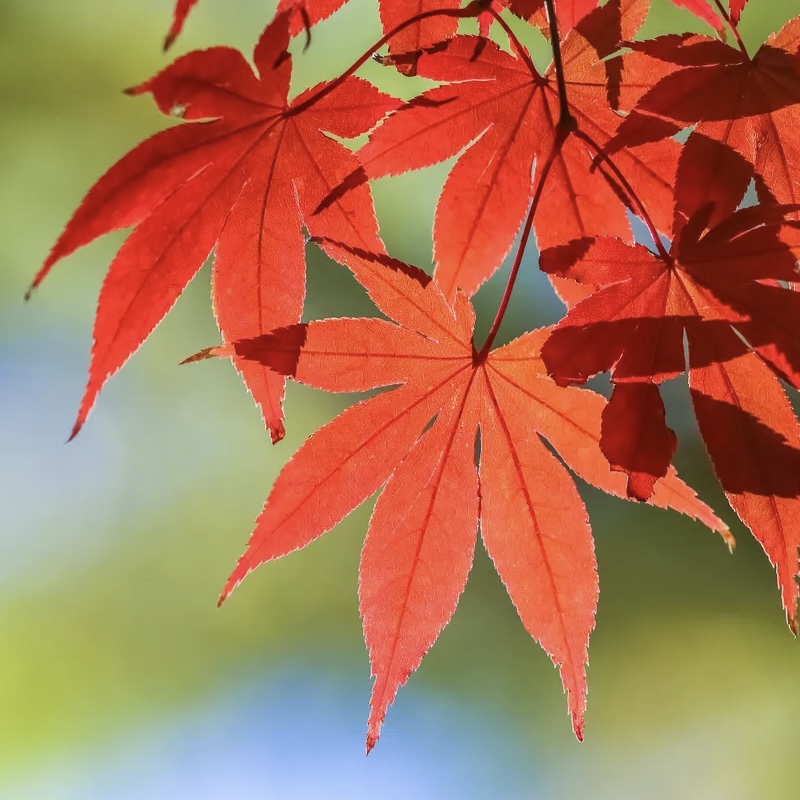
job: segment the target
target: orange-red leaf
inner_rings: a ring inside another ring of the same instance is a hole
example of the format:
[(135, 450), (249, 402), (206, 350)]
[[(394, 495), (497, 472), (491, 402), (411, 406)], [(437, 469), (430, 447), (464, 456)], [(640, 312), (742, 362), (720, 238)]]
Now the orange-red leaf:
[(367, 738), (367, 752), (377, 743), (387, 707), (451, 618), (467, 580), (473, 557), (478, 524), (479, 492), (475, 458), (478, 410), (476, 394), (469, 391), (473, 373), (463, 372), (453, 381), (451, 402), (398, 467), (377, 500), (360, 561), (359, 602), (374, 682)]
[(596, 562), (587, 513), (576, 488), (562, 464), (547, 449), (520, 405), (517, 388), (505, 378), (502, 366), (498, 369), (499, 380), (491, 381), (487, 372), (479, 375), (486, 400), (481, 413), (481, 526), (483, 541), (525, 627), (559, 667), (576, 737), (582, 741), (586, 700), (585, 667), (588, 661), (588, 642), (594, 623), (598, 592)]
[(712, 9), (707, 0), (671, 0), (675, 6), (684, 8), (714, 28), (721, 31), (724, 30), (724, 22)]
[(748, 1), (749, 0), (730, 0), (730, 14), (732, 19), (736, 24), (740, 20), (741, 13)]
[[(404, 104), (371, 134), (369, 142), (358, 152), (364, 168), (345, 185), (354, 186), (363, 180), (422, 168), (462, 153), (449, 174), (437, 206), (433, 233), (437, 280), (451, 301), (458, 288), (472, 295), (498, 267), (511, 248), (531, 200), (538, 162), (550, 152), (559, 115), (555, 73), (551, 70), (541, 77), (525, 56), (507, 54), (492, 42), (476, 37), (458, 36), (434, 51), (422, 54), (416, 64), (418, 75), (446, 83)], [(533, 224), (541, 247), (578, 237), (603, 233), (631, 238), (626, 203), (603, 169), (592, 169), (595, 153), (576, 137), (570, 137), (558, 152)], [(620, 119), (609, 104), (605, 86), (607, 66), (591, 40), (609, 48), (605, 27), (613, 19), (621, 26), (619, 2), (593, 11), (566, 37), (563, 51), (570, 108), (581, 128), (602, 147), (615, 133)], [(646, 154), (633, 148), (619, 157), (619, 166), (665, 232), (670, 229), (673, 213), (672, 189), (679, 148), (674, 141), (650, 145)], [(649, 86), (637, 74), (634, 82), (624, 82), (624, 96), (631, 104)], [(625, 18), (632, 31), (636, 24)]]
[[(393, 267), (328, 243), (327, 248), (346, 263), (394, 322), (365, 319), (321, 320), (215, 348), (210, 353), (248, 359), (314, 386), (334, 391), (360, 390), (390, 384), (398, 386), (349, 409), (311, 437), (280, 474), (243, 555), (223, 590), (223, 599), (251, 569), (304, 545), (325, 532), (377, 489), (384, 486), (371, 520), (361, 562), (360, 602), (374, 679), (367, 747), (376, 742), (386, 709), (453, 613), (471, 565), (479, 510), (483, 538), (526, 628), (560, 668), (576, 735), (582, 736), (586, 689), (585, 668), (597, 597), (597, 573), (585, 509), (566, 470), (543, 445), (547, 440), (580, 477), (614, 495), (626, 496), (625, 476), (613, 472), (601, 453), (600, 413), (606, 401), (591, 391), (559, 388), (547, 377), (539, 353), (549, 331), (536, 331), (480, 358), (472, 347), (474, 312), (462, 292), (450, 307), (438, 286), (410, 268)], [(669, 469), (653, 495), (652, 504), (680, 510), (728, 537), (726, 528)], [(476, 472), (475, 444), (480, 435), (480, 480)]]

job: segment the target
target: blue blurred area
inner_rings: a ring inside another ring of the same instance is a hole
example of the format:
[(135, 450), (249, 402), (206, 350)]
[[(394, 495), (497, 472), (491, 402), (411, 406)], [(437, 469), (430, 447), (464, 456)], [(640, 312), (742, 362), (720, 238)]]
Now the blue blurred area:
[[(571, 734), (559, 680), (549, 661), (522, 629), (486, 555), (479, 551), (468, 589), (450, 626), (389, 711), (382, 741), (367, 760), (362, 754), (370, 683), (356, 600), (358, 556), (370, 509), (364, 508), (306, 550), (256, 572), (218, 612), (215, 599), (281, 466), (311, 431), (331, 417), (344, 402), (298, 387), (288, 389), (288, 439), (271, 447), (254, 406), (227, 363), (209, 362), (178, 368), (178, 361), (219, 339), (209, 309), (208, 271), (204, 269), (154, 336), (107, 387), (81, 436), (65, 447), (85, 378), (97, 290), (122, 236), (111, 236), (60, 264), (26, 307), (20, 298), (82, 192), (121, 154), (164, 123), (146, 100), (133, 101), (119, 92), (168, 63), (159, 48), (171, 14), (171, 0), (131, 2), (5, 0), (0, 7), (0, 90), (4, 111), (0, 150), (4, 178), (0, 204), (0, 795), (11, 800), (94, 800), (138, 798), (527, 798), (793, 800), (797, 797), (795, 728), (800, 708), (800, 653), (784, 627), (773, 572), (745, 530), (735, 526), (740, 548), (732, 559), (716, 536), (675, 516), (583, 491), (592, 517), (600, 565), (601, 603), (591, 654), (587, 743), (578, 746)], [(447, 166), (376, 184), (376, 201), (390, 252), (424, 266), (430, 262), (430, 223)], [(297, 58), (298, 88), (336, 73), (376, 37), (375, 0), (351, 0), (347, 10), (316, 29), (312, 49)], [(267, 0), (236, 4), (202, 0), (175, 51), (225, 42), (248, 49), (274, 5)], [(344, 271), (311, 255), (307, 317), (371, 312)], [(733, 525), (688, 422), (685, 385), (670, 386), (670, 421), (686, 436), (680, 455), (681, 472)], [(559, 309), (530, 257), (503, 338), (554, 320)], [(750, 41), (769, 31), (768, 2), (751, 0), (745, 19)], [(502, 273), (480, 293), (479, 325), (488, 326), (504, 284)], [(676, 24), (689, 18), (666, 1), (654, 3), (655, 17)], [(370, 63), (369, 78), (386, 81), (386, 71)], [(393, 78), (392, 91), (409, 92), (408, 85)]]
[(519, 743), (506, 749), (496, 759), (486, 759), (486, 749), (492, 737), (508, 736), (501, 721), (423, 693), (395, 715), (385, 743), (366, 759), (363, 755), (364, 723), (357, 710), (362, 699), (351, 684), (333, 681), (318, 672), (305, 671), (273, 675), (267, 683), (242, 680), (238, 688), (204, 706), (161, 723), (149, 724), (103, 747), (87, 758), (78, 758), (3, 795), (8, 800), (128, 800), (171, 798), (190, 800), (215, 800), (219, 798), (295, 800), (356, 800), (379, 797), (389, 800), (486, 797), (523, 798), (546, 797), (537, 790), (537, 767)]
[[(12, 348), (7, 342), (0, 352), (0, 395), (4, 398), (0, 434), (6, 455), (14, 454), (3, 470), (0, 498), (3, 509), (3, 525), (0, 531), (0, 594), (11, 593), (29, 583), (48, 579), (94, 553), (102, 544), (100, 520), (113, 525), (115, 479), (106, 466), (113, 457), (113, 443), (107, 440), (90, 450), (64, 447), (65, 429), (56, 408), (55, 398), (63, 397), (74, 382), (71, 376), (84, 369), (84, 359), (77, 357), (79, 347), (76, 341), (37, 339)], [(59, 507), (70, 521), (68, 525), (53, 526), (53, 507)], [(41, 359), (42, 351), (52, 354), (49, 364)], [(63, 555), (56, 562), (50, 556), (55, 550)]]

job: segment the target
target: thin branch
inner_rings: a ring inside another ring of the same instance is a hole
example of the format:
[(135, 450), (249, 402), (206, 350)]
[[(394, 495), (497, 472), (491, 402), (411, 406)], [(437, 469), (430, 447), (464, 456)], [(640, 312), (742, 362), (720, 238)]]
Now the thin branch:
[(595, 153), (600, 162), (606, 164), (628, 197), (631, 205), (637, 212), (647, 227), (660, 256), (670, 264), (672, 259), (663, 244), (657, 229), (646, 208), (628, 180), (614, 162), (592, 138), (582, 130), (578, 129), (575, 132), (576, 137), (587, 144)]
[(731, 18), (728, 12), (725, 8), (721, 0), (714, 0), (715, 3), (721, 15), (726, 22), (733, 33), (737, 43), (738, 47), (747, 60), (751, 60), (749, 53), (747, 51), (738, 29), (738, 27)]
[(520, 57), (526, 65), (537, 83), (543, 83), (544, 80), (535, 67), (528, 51), (522, 44), (514, 32), (500, 13), (496, 11), (492, 4), (488, 10), (504, 31)]
[(476, 17), (487, 8), (483, 0), (473, 0), (468, 5), (460, 9), (436, 9), (422, 12), (411, 17), (400, 24), (387, 33), (365, 52), (347, 69), (331, 82), (326, 84), (317, 92), (302, 103), (290, 109), (290, 115), (298, 114), (308, 109), (333, 91), (362, 66), (373, 57), (374, 53), (407, 27), (433, 17), (447, 17), (461, 19)]
[(540, 201), (548, 176), (557, 157), (569, 135), (573, 132), (572, 128), (565, 126), (559, 126), (556, 130), (556, 137), (550, 152), (541, 170), (533, 198), (526, 218), (523, 227), (520, 240), (508, 280), (494, 320), (482, 348), (476, 353), (475, 361), (479, 363), (485, 360), (489, 353), (498, 333), (509, 304), (521, 266), (522, 261), (532, 230), (534, 217)]
[(554, 0), (544, 0), (548, 19), (553, 57), (554, 69), (556, 76), (558, 91), (560, 112), (559, 125), (574, 125), (574, 120), (569, 109), (561, 48), (560, 38)]

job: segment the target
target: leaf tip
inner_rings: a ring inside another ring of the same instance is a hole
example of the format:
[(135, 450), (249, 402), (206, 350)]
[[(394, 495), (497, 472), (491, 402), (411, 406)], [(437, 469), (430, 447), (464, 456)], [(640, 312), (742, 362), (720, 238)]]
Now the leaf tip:
[(166, 53), (172, 46), (177, 37), (177, 31), (173, 29), (165, 37), (162, 46), (162, 52)]
[(219, 345), (203, 349), (179, 362), (179, 366), (199, 361), (217, 357), (231, 357), (233, 354), (233, 348), (229, 345)]
[(577, 740), (582, 743), (584, 740), (584, 722), (583, 715), (575, 712), (572, 716), (572, 722), (573, 730)]
[(720, 535), (727, 546), (730, 553), (733, 554), (736, 548), (736, 541), (732, 533), (728, 527), (724, 527), (719, 530)]
[(44, 263), (34, 277), (31, 283), (24, 294), (24, 301), (28, 302), (31, 298), (34, 292), (39, 286), (57, 261), (59, 260), (60, 256), (58, 252), (58, 243), (53, 249)]
[(371, 753), (378, 741), (380, 736), (379, 726), (370, 725), (368, 731), (366, 739), (366, 747), (365, 749), (367, 757)]
[(232, 576), (228, 580), (223, 588), (217, 601), (217, 608), (221, 608), (230, 595), (237, 584), (237, 581), (234, 581)]
[(122, 91), (123, 95), (135, 97), (153, 91), (153, 79), (148, 80), (136, 85), (124, 88)]
[(78, 419), (74, 424), (70, 433), (65, 443), (68, 444), (73, 441), (83, 427), (84, 419)]
[(279, 421), (268, 426), (272, 444), (275, 445), (282, 441), (285, 436), (285, 427), (282, 422)]
[(221, 592), (217, 602), (218, 609), (225, 603), (228, 598), (244, 579), (251, 570), (251, 567), (246, 566), (242, 563), (245, 561), (246, 554), (242, 556), (234, 569), (229, 576)]
[(800, 634), (800, 628), (798, 624), (798, 620), (796, 610), (787, 612), (787, 624), (792, 634), (796, 639)]
[[(378, 703), (376, 688), (381, 685), (381, 679), (378, 677), (373, 687), (372, 697), (370, 701), (370, 712), (367, 724), (366, 749), (366, 754), (369, 755), (377, 743), (380, 737), (382, 727), (389, 702)], [(385, 690), (385, 683), (383, 687)]]

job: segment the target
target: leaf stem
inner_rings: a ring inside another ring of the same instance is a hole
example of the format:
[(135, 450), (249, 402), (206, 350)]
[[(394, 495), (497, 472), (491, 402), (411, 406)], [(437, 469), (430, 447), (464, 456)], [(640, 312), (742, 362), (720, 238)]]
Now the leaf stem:
[(714, 0), (715, 4), (724, 20), (726, 21), (736, 40), (738, 47), (747, 60), (751, 60), (749, 53), (747, 51), (738, 29), (738, 27), (731, 18), (729, 14), (726, 10), (721, 0)]
[(553, 64), (557, 82), (560, 112), (559, 125), (573, 124), (574, 120), (569, 109), (560, 40), (559, 32), (554, 0), (544, 0), (548, 19), (553, 57)]
[(585, 143), (596, 153), (597, 159), (608, 166), (627, 196), (631, 204), (635, 209), (648, 229), (659, 254), (666, 262), (671, 263), (672, 259), (663, 244), (657, 229), (645, 206), (628, 180), (617, 166), (592, 137), (578, 128), (575, 132), (576, 137)]
[(409, 18), (384, 35), (371, 47), (360, 56), (351, 66), (330, 82), (325, 84), (316, 92), (299, 105), (292, 107), (288, 112), (293, 115), (301, 113), (311, 107), (333, 91), (372, 58), (374, 53), (386, 44), (395, 36), (409, 26), (427, 19), (440, 16), (461, 19), (476, 17), (482, 12), (486, 10), (486, 0), (473, 0), (468, 5), (459, 9), (435, 9), (419, 13)]
[(495, 10), (494, 6), (490, 5), (488, 9), (490, 13), (506, 34), (509, 40), (514, 47), (520, 57), (524, 62), (537, 83), (543, 83), (544, 80), (535, 67), (528, 51), (523, 45), (501, 14)]
[(556, 129), (556, 137), (550, 152), (542, 167), (528, 213), (523, 226), (520, 241), (516, 251), (515, 257), (507, 283), (496, 314), (486, 339), (481, 349), (475, 354), (475, 361), (479, 363), (485, 360), (489, 353), (498, 333), (509, 304), (520, 269), (522, 261), (532, 230), (534, 217), (543, 193), (546, 181), (558, 154), (561, 150), (565, 141), (574, 129), (569, 126), (559, 125)]

